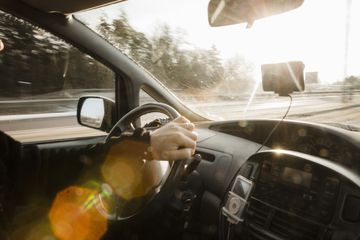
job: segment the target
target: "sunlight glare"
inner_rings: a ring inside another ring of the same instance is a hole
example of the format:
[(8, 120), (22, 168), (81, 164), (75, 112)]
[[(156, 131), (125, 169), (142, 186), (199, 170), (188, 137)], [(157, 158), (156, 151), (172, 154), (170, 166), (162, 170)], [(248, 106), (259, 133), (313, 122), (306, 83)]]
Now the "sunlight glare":
[(123, 141), (120, 143), (114, 144), (108, 153), (107, 153), (105, 161), (101, 168), (102, 175), (106, 183), (111, 186), (115, 194), (126, 200), (131, 200), (135, 198), (142, 197), (149, 193), (153, 189), (159, 185), (166, 171), (165, 169), (169, 168), (169, 162), (153, 161), (143, 161), (140, 149), (144, 149), (144, 143), (133, 141)]
[(96, 240), (101, 238), (107, 230), (107, 219), (98, 212), (95, 207), (84, 207), (85, 204), (95, 198), (98, 193), (94, 190), (72, 186), (58, 193), (53, 203), (49, 213), (49, 218), (54, 235), (61, 240), (71, 240), (75, 239), (82, 240)]
[[(172, 30), (180, 31), (188, 44), (189, 49), (194, 45), (203, 48), (208, 48), (215, 45), (224, 61), (236, 55), (244, 56), (246, 60), (253, 62), (258, 69), (262, 64), (293, 61), (304, 61), (306, 72), (317, 72), (321, 83), (334, 83), (343, 79), (345, 58), (345, 41), (346, 1), (340, 0), (308, 0), (301, 6), (295, 10), (256, 21), (251, 28), (246, 29), (246, 23), (220, 27), (209, 27), (207, 11), (208, 0), (184, 0), (180, 1), (174, 0), (159, 0), (147, 1), (133, 0), (118, 4), (116, 7), (109, 6), (106, 13), (109, 19), (116, 18), (122, 10), (126, 13), (132, 26), (150, 36), (163, 24), (167, 24)], [(349, 75), (360, 75), (360, 44), (356, 44), (360, 41), (360, 35), (356, 32), (360, 27), (360, 15), (356, 13), (360, 12), (360, 1), (352, 1), (350, 25), (350, 35), (347, 71)], [(92, 11), (87, 14), (97, 14)], [(98, 14), (104, 14), (100, 10)], [(186, 11), (186, 17), (183, 16)], [(96, 25), (95, 21), (92, 25)]]
[(255, 85), (254, 86), (254, 87), (248, 102), (247, 102), (246, 106), (243, 111), (244, 119), (245, 117), (245, 116), (250, 106), (254, 99), (258, 88), (260, 84), (260, 80), (257, 80)]

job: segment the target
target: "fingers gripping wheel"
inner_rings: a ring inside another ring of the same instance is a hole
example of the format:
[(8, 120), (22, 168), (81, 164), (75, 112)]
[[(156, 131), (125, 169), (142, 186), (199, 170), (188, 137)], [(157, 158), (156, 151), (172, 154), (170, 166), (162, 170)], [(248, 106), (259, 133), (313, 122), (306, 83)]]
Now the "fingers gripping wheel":
[[(112, 194), (112, 206), (110, 212), (104, 203), (104, 208), (108, 211), (101, 211), (106, 214), (107, 218), (111, 220), (115, 220), (119, 221), (128, 219), (136, 216), (139, 217), (143, 217), (156, 211), (172, 196), (179, 182), (183, 179), (185, 175), (188, 175), (189, 169), (185, 169), (186, 161), (148, 161), (144, 162), (139, 158), (139, 167), (133, 170), (143, 176), (153, 176), (153, 173), (146, 172), (146, 168), (146, 164), (157, 164), (159, 165), (166, 164), (166, 172), (163, 167), (149, 167), (147, 170), (162, 169), (161, 174), (160, 181), (142, 196), (141, 197), (137, 196), (131, 199), (127, 199), (116, 194), (117, 189), (127, 189), (125, 185), (130, 184), (128, 180), (124, 181), (125, 186), (117, 186), (111, 190)], [(152, 103), (140, 106), (132, 110), (120, 119), (111, 130), (109, 134), (105, 139), (105, 144), (107, 144), (111, 147), (112, 141), (109, 141), (116, 135), (121, 135), (125, 130), (128, 131), (130, 129), (131, 123), (143, 115), (153, 112), (159, 112), (165, 114), (172, 120), (173, 120), (181, 115), (173, 108), (167, 104), (159, 103)], [(123, 209), (128, 207), (132, 209), (125, 209)], [(122, 173), (116, 173), (120, 175)]]

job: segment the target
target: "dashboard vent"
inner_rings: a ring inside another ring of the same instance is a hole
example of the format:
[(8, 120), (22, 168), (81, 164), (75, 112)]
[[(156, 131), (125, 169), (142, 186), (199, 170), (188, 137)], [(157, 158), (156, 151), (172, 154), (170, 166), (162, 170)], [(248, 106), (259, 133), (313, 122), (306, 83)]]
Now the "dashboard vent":
[(259, 226), (264, 227), (265, 227), (267, 219), (271, 209), (269, 206), (259, 203), (261, 202), (256, 201), (252, 201), (250, 204), (248, 213), (249, 217), (251, 220), (251, 222)]
[(290, 214), (283, 213), (279, 211), (276, 211), (271, 222), (270, 228), (269, 230), (274, 233), (281, 236), (291, 239), (296, 239), (311, 240), (316, 239), (321, 232), (321, 226), (311, 223), (298, 217), (289, 215)]
[(322, 225), (311, 222), (301, 218), (278, 210), (255, 199), (251, 199), (249, 207), (246, 221), (248, 221), (249, 225), (253, 226), (251, 231), (252, 239), (279, 239), (279, 238), (299, 240), (310, 240), (317, 239), (324, 229)]
[(257, 227), (253, 225), (250, 225), (251, 229), (250, 233), (249, 234), (251, 240), (275, 240), (273, 239), (279, 240), (279, 238), (277, 237), (271, 236), (273, 235), (268, 235), (263, 231)]

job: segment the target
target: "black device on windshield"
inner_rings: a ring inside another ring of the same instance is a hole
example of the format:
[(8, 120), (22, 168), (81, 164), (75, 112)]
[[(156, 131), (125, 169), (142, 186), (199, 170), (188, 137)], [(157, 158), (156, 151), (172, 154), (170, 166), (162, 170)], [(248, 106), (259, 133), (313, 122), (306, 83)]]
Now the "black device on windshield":
[(303, 62), (299, 61), (288, 62), (271, 64), (265, 64), (261, 65), (263, 90), (265, 91), (269, 91), (277, 93), (281, 96), (285, 96), (296, 91), (301, 92), (299, 91), (304, 91), (305, 87), (304, 78), (304, 68), (305, 66)]

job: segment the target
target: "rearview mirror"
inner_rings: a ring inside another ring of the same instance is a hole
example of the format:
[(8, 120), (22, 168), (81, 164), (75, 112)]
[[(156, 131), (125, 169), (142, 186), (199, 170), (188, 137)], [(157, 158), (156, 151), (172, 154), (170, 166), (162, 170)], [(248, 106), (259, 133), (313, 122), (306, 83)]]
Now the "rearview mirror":
[(292, 10), (301, 6), (304, 0), (210, 0), (208, 7), (208, 21), (211, 26), (223, 26), (235, 24), (240, 23), (247, 23), (251, 26), (255, 20), (282, 13)]
[(85, 126), (107, 132), (111, 130), (112, 126), (114, 125), (115, 117), (115, 102), (112, 100), (107, 98), (96, 96), (85, 96), (80, 98), (78, 102), (77, 113), (77, 119), (79, 124)]

